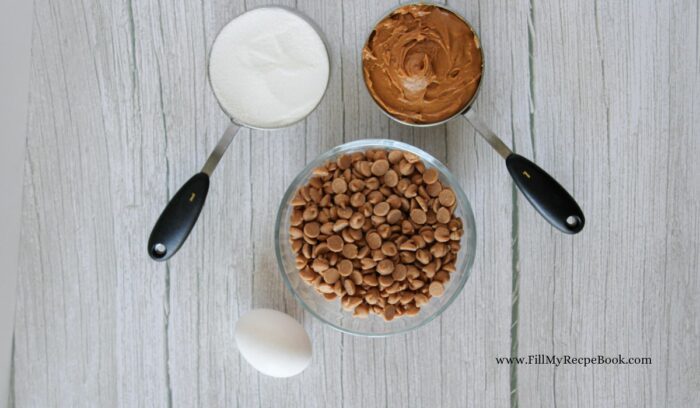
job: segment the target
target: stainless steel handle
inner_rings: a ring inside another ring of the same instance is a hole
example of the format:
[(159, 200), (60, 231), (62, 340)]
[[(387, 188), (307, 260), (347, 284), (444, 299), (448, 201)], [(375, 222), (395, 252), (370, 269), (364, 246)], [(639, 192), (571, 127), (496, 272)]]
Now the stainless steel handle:
[(511, 149), (478, 117), (473, 109), (469, 109), (463, 115), (467, 120), (488, 143), (505, 159), (513, 153)]
[(235, 123), (231, 122), (207, 160), (202, 169), (201, 172), (211, 176), (230, 144), (241, 127)]

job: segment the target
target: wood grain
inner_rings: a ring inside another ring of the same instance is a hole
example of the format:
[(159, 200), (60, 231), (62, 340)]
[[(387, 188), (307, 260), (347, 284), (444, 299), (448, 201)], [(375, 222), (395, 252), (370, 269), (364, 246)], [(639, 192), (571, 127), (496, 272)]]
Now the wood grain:
[(697, 405), (700, 376), (698, 258), (700, 213), (697, 200), (700, 184), (698, 161), (691, 157), (698, 154), (698, 102), (696, 96), (699, 87), (697, 43), (698, 17), (697, 2), (579, 2), (537, 1), (531, 11), (533, 134), (515, 141), (557, 177), (578, 198), (589, 220), (584, 233), (574, 237), (562, 236), (536, 218), (524, 200), (518, 198), (520, 233), (520, 355), (540, 353), (577, 356), (652, 357), (652, 366), (521, 366), (518, 377), (519, 395), (523, 406), (692, 406)]
[[(430, 129), (414, 129), (392, 122), (373, 104), (362, 83), (359, 52), (373, 24), (399, 2), (290, 0), (276, 3), (295, 7), (318, 23), (325, 35), (332, 62), (330, 87), (321, 105), (303, 122), (276, 132), (241, 130), (213, 177), (208, 203), (191, 237), (178, 255), (164, 265), (151, 262), (144, 247), (151, 226), (170, 196), (201, 166), (228, 123), (208, 88), (205, 57), (218, 30), (235, 15), (268, 2), (260, 0), (187, 2), (67, 0), (61, 3), (36, 2), (33, 26), (31, 82), (14, 355), (13, 396), (16, 406), (161, 406), (306, 407), (659, 406), (692, 407), (700, 397), (700, 283), (698, 279), (700, 231), (700, 129), (700, 71), (698, 5), (692, 1), (590, 2), (551, 0), (499, 2), (446, 1), (478, 28), (485, 51), (487, 70), (475, 110), (516, 151), (534, 159), (563, 183), (581, 203), (589, 223), (581, 235), (563, 236), (546, 224), (513, 187), (501, 158), (461, 119)], [(279, 201), (295, 174), (318, 154), (345, 141), (384, 136), (417, 145), (449, 165), (470, 199), (477, 222), (478, 248), (471, 279), (458, 299), (440, 318), (414, 332), (385, 339), (369, 339), (340, 334), (305, 313), (281, 283), (273, 251), (274, 219)], [(261, 376), (240, 357), (233, 339), (233, 326), (240, 315), (258, 306), (279, 309), (300, 320), (313, 339), (313, 364), (298, 377), (282, 380)], [(652, 366), (512, 366), (496, 364), (495, 358), (530, 354), (651, 356)]]

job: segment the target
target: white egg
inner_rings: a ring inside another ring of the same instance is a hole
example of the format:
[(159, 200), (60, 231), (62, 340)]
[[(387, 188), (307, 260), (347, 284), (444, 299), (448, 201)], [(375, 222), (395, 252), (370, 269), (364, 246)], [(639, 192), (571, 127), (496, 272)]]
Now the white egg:
[(308, 335), (302, 326), (295, 320), (286, 314), (271, 309), (257, 309), (249, 312), (240, 318), (236, 325), (234, 336), (239, 350), (244, 359), (260, 372), (273, 377), (289, 377), (301, 373), (310, 363), (312, 356), (311, 342)]

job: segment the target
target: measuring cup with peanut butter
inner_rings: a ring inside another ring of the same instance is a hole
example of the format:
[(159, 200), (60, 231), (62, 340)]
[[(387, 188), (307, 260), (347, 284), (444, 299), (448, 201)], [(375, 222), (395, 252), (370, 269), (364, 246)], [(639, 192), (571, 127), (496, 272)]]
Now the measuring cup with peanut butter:
[(483, 138), (505, 159), (507, 168), (516, 185), (534, 207), (545, 219), (562, 232), (573, 234), (580, 232), (584, 228), (585, 218), (579, 206), (571, 195), (550, 175), (531, 161), (515, 153), (479, 118), (471, 107), (479, 91), (484, 69), (484, 55), (478, 35), (469, 23), (457, 13), (439, 5), (421, 3), (404, 5), (392, 11), (378, 22), (370, 34), (362, 50), (363, 76), (368, 91), (375, 102), (389, 117), (403, 124), (422, 127), (440, 125), (458, 116), (466, 118)]

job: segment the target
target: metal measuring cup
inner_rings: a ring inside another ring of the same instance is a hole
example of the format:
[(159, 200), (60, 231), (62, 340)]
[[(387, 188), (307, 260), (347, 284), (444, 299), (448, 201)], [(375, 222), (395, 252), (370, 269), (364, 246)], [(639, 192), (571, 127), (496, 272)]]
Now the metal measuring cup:
[[(147, 246), (149, 256), (155, 261), (164, 261), (173, 256), (187, 239), (197, 220), (205, 203), (210, 183), (210, 178), (222, 157), (238, 132), (243, 127), (260, 130), (275, 130), (290, 126), (301, 121), (317, 108), (323, 98), (303, 117), (294, 122), (278, 127), (263, 128), (242, 122), (225, 109), (211, 82), (211, 74), (208, 78), (209, 84), (221, 109), (229, 116), (231, 122), (223, 134), (199, 173), (190, 178), (177, 192), (171, 199), (157, 220), (150, 235)], [(262, 8), (278, 8), (292, 13), (305, 20), (316, 31), (323, 43), (329, 65), (329, 75), (325, 85), (324, 96), (327, 89), (330, 76), (330, 62), (327, 42), (320, 29), (314, 21), (294, 9), (281, 6), (259, 7)], [(213, 43), (217, 41), (229, 22), (218, 33)], [(208, 60), (208, 72), (211, 65), (211, 49)]]
[[(386, 111), (369, 90), (367, 79), (364, 74), (364, 58), (363, 60), (363, 79), (370, 95), (377, 106), (390, 118), (405, 125), (416, 127), (427, 127), (440, 125), (459, 116), (464, 117), (491, 146), (500, 155), (505, 159), (507, 168), (514, 182), (534, 208), (552, 225), (564, 233), (573, 234), (580, 232), (583, 228), (585, 223), (585, 218), (581, 209), (573, 197), (550, 175), (530, 160), (513, 152), (477, 115), (475, 111), (471, 108), (478, 94), (482, 82), (480, 78), (476, 91), (464, 108), (448, 118), (437, 122), (416, 124), (399, 119)], [(377, 25), (393, 14), (396, 10), (413, 5), (425, 5), (439, 8), (456, 16), (473, 32), (482, 58), (481, 77), (484, 72), (484, 54), (478, 34), (471, 24), (460, 14), (442, 5), (430, 3), (409, 3), (394, 9), (380, 18), (365, 42), (363, 51), (372, 38)]]

